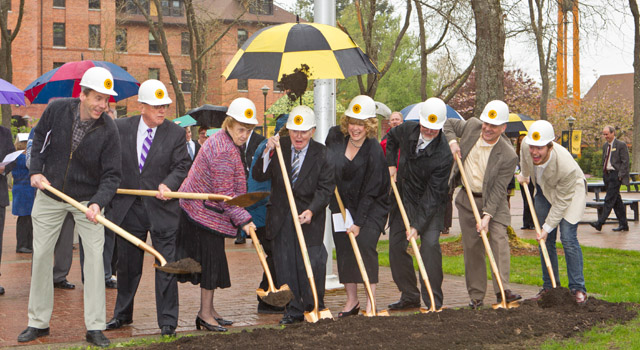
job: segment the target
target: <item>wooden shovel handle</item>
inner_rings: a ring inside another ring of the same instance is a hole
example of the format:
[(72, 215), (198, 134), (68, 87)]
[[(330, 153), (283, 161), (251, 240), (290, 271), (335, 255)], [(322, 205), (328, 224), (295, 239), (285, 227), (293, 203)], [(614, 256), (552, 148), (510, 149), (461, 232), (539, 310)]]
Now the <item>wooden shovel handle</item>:
[[(556, 288), (556, 282), (555, 277), (546, 246), (545, 238), (539, 240), (539, 245), (542, 252), (546, 267), (548, 271), (551, 281), (553, 288)], [(534, 224), (537, 234), (541, 234), (541, 230), (540, 226), (532, 199), (528, 186), (528, 184), (522, 184), (521, 182), (520, 186), (524, 187), (525, 193)]]
[[(99, 214), (95, 216), (98, 222), (116, 233), (139, 248), (151, 254), (160, 262), (160, 266), (166, 265), (167, 263), (164, 257), (157, 251), (138, 238), (129, 233), (105, 218)], [(90, 209), (62, 192), (47, 184), (43, 183), (44, 188), (62, 199), (84, 213), (85, 213)]]
[(250, 237), (255, 248), (261, 264), (263, 268), (268, 281), (269, 287), (269, 292), (276, 292), (275, 288), (267, 261), (264, 252), (263, 248), (258, 239), (254, 229), (251, 226), (249, 230)]
[[(217, 194), (200, 193), (178, 192), (172, 192), (165, 192), (164, 196), (168, 198), (175, 198), (192, 199), (201, 200), (220, 201), (224, 201), (231, 200), (233, 197)], [(125, 189), (117, 189), (117, 194), (133, 195), (140, 196), (150, 196), (154, 197), (160, 193), (156, 190), (147, 190)]]

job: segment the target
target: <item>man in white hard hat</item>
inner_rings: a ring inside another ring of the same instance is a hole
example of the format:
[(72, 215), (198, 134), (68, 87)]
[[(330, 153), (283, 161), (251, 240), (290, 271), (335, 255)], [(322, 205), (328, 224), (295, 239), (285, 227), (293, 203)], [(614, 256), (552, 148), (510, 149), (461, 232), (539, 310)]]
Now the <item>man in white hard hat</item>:
[(324, 308), (325, 267), (327, 256), (327, 252), (323, 244), (326, 210), (330, 197), (334, 190), (333, 167), (327, 159), (326, 147), (312, 139), (316, 125), (314, 113), (308, 106), (297, 106), (290, 112), (286, 127), (289, 132), (289, 138), (280, 139), (278, 135), (269, 138), (263, 157), (256, 162), (251, 175), (258, 181), (272, 180), (272, 185), (267, 214), (267, 239), (271, 240), (278, 283), (288, 284), (294, 295), (290, 303), (286, 306), (284, 316), (279, 324), (291, 324), (304, 320), (304, 312), (313, 309), (314, 302), (302, 258), (289, 204), (282, 171), (273, 151), (277, 144), (281, 145), (283, 155), (297, 208), (299, 220), (303, 230), (315, 281), (320, 310)]
[[(116, 120), (122, 147), (122, 188), (149, 190), (156, 190), (160, 192), (154, 197), (148, 197), (125, 195), (116, 195), (107, 210), (108, 217), (115, 223), (144, 242), (149, 234), (155, 249), (169, 262), (175, 261), (176, 235), (179, 226), (180, 210), (178, 200), (165, 197), (166, 193), (178, 190), (187, 174), (191, 161), (187, 152), (185, 140), (185, 131), (179, 126), (170, 122), (165, 122), (165, 115), (171, 102), (164, 84), (156, 79), (144, 81), (139, 87), (138, 98), (140, 105), (141, 115)], [(117, 329), (132, 322), (134, 299), (142, 273), (144, 251), (121, 237), (118, 237), (117, 295), (113, 318), (106, 325), (107, 330)], [(159, 270), (155, 270), (155, 280), (157, 319), (162, 335), (174, 336), (177, 325), (178, 309), (178, 290), (176, 276)]]
[[(517, 176), (518, 181), (523, 185), (532, 181), (535, 186), (535, 209), (539, 223), (544, 223), (536, 239), (546, 239), (545, 243), (553, 269), (556, 285), (560, 286), (556, 245), (558, 230), (563, 245), (569, 283), (568, 287), (575, 297), (577, 304), (586, 304), (587, 298), (583, 268), (583, 262), (582, 251), (577, 236), (577, 227), (583, 215), (586, 203), (587, 187), (586, 179), (580, 167), (569, 152), (562, 146), (554, 142), (555, 138), (554, 129), (550, 123), (541, 119), (532, 124), (523, 143), (520, 156), (522, 173)], [(540, 254), (543, 278), (543, 287), (534, 300), (538, 299), (553, 287), (542, 253)]]
[(390, 213), (389, 257), (393, 279), (401, 293), (400, 301), (389, 305), (389, 309), (396, 310), (419, 307), (421, 294), (426, 307), (430, 307), (430, 299), (424, 282), (420, 278), (421, 292), (417, 287), (417, 282), (412, 257), (406, 252), (410, 237), (421, 239), (420, 251), (434, 296), (435, 308), (440, 309), (443, 304), (442, 282), (443, 278), (441, 251), (439, 241), (440, 232), (443, 228), (445, 209), (443, 205), (448, 195), (448, 184), (453, 158), (446, 139), (441, 131), (446, 121), (446, 104), (438, 98), (430, 98), (421, 105), (419, 122), (408, 121), (391, 129), (387, 135), (387, 163), (391, 177), (395, 178), (411, 227), (410, 232), (407, 231), (397, 205), (393, 206)]
[[(102, 252), (104, 241), (104, 227), (97, 224), (96, 217), (111, 200), (117, 189), (121, 179), (120, 140), (114, 121), (105, 113), (111, 96), (116, 96), (112, 74), (102, 67), (92, 67), (85, 72), (80, 83), (82, 90), (78, 98), (56, 100), (49, 103), (35, 129), (30, 162), (30, 178), (32, 186), (38, 188), (32, 212), (33, 228), (33, 260), (28, 314), (29, 320), (28, 327), (18, 337), (18, 342), (27, 342), (49, 334), (49, 324), (53, 307), (53, 285), (52, 272), (53, 250), (68, 211), (73, 214), (78, 233), (81, 238), (85, 253), (84, 308), (87, 341), (98, 346), (107, 346), (111, 343), (103, 334), (106, 318), (104, 273)], [(43, 184), (48, 184), (87, 206), (89, 210), (84, 213), (45, 190)]]
[[(507, 198), (508, 194), (507, 187), (513, 178), (517, 162), (517, 156), (509, 140), (502, 136), (506, 128), (509, 113), (508, 106), (503, 101), (493, 100), (486, 105), (480, 117), (467, 120), (448, 119), (443, 128), (453, 155), (462, 159), (466, 176), (475, 202), (481, 217), (480, 225), (476, 222), (466, 190), (459, 191), (454, 203), (458, 209), (464, 253), (466, 286), (471, 300), (469, 306), (475, 309), (483, 305), (487, 285), (485, 255), (485, 250), (479, 231), (490, 232), (489, 241), (502, 280), (507, 303), (521, 299), (520, 295), (513, 293), (508, 286), (510, 271), (510, 250), (506, 227), (510, 225), (510, 213)], [(460, 169), (454, 164), (449, 184), (454, 188), (460, 184)], [(496, 277), (492, 276), (493, 288), (499, 303), (502, 297)]]

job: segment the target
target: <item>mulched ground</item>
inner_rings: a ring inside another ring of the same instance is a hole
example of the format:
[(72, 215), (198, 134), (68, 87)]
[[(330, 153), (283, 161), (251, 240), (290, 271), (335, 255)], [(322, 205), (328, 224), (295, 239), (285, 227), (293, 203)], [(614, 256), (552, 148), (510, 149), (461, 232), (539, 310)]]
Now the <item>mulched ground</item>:
[[(511, 256), (539, 256), (538, 246), (528, 244), (524, 242), (519, 242), (520, 246), (515, 246), (511, 243)], [(456, 241), (441, 242), (441, 250), (443, 256), (454, 256), (463, 254), (463, 250), (462, 245), (460, 240), (454, 240)], [(562, 248), (558, 248), (556, 253), (560, 256), (564, 256), (564, 251)], [(411, 247), (409, 247), (408, 250), (409, 254), (413, 254)]]
[(314, 324), (302, 323), (282, 328), (261, 328), (228, 334), (209, 334), (205, 336), (185, 337), (171, 343), (155, 344), (143, 349), (290, 349), (294, 348), (341, 349), (529, 349), (549, 339), (559, 340), (575, 336), (595, 326), (626, 322), (636, 317), (640, 309), (637, 304), (625, 303), (611, 303), (590, 297), (585, 306), (577, 306), (567, 288), (559, 288), (547, 293), (541, 301), (524, 301), (519, 308), (493, 310), (490, 306), (479, 310), (463, 309), (447, 309), (437, 313), (372, 318), (357, 316), (334, 320), (322, 320)]

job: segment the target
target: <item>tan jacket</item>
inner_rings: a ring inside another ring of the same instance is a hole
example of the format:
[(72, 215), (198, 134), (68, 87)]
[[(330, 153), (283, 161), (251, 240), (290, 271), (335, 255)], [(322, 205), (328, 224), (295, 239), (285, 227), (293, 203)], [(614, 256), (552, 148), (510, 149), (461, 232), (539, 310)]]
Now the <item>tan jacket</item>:
[[(507, 200), (507, 187), (513, 177), (517, 162), (517, 156), (512, 146), (506, 137), (501, 137), (491, 151), (483, 182), (483, 206), (482, 211), (492, 216), (492, 220), (505, 225), (510, 225), (510, 212)], [(463, 164), (472, 147), (476, 144), (481, 133), (482, 122), (475, 117), (468, 120), (448, 119), (445, 123), (443, 130), (448, 141), (459, 139)], [(448, 184), (452, 190), (460, 184), (460, 172), (455, 162)]]
[(554, 142), (552, 150), (552, 156), (542, 175), (542, 179), (537, 179), (533, 176), (534, 168), (532, 158), (529, 152), (529, 145), (523, 142), (521, 149), (521, 163), (522, 175), (526, 177), (530, 177), (534, 184), (539, 184), (545, 197), (550, 202), (551, 207), (545, 222), (552, 229), (556, 228), (562, 219), (572, 224), (577, 224), (581, 219), (585, 210), (587, 191), (587, 186), (586, 179), (581, 169), (570, 153), (562, 146)]

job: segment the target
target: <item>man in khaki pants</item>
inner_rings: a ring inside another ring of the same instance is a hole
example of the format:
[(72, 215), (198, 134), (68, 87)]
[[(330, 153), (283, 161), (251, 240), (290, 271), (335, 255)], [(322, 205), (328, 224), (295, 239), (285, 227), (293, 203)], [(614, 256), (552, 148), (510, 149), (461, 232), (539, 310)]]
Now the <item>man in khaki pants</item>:
[[(115, 123), (105, 112), (110, 97), (118, 94), (113, 89), (113, 77), (107, 69), (94, 67), (86, 71), (80, 83), (82, 89), (79, 98), (54, 100), (48, 105), (35, 129), (31, 154), (30, 175), (31, 185), (39, 189), (33, 206), (33, 260), (28, 313), (29, 319), (28, 326), (18, 337), (18, 342), (28, 342), (49, 334), (49, 326), (54, 300), (52, 271), (53, 253), (63, 222), (68, 213), (72, 214), (84, 247), (85, 256), (84, 263), (85, 282), (84, 287), (84, 318), (87, 331), (86, 340), (95, 345), (105, 347), (111, 343), (103, 334), (106, 316), (104, 273), (102, 256), (104, 241), (104, 227), (97, 224), (96, 217), (113, 197), (120, 182), (121, 174), (121, 161), (120, 142)], [(44, 184), (48, 184), (89, 207), (86, 215), (44, 189)]]
[[(466, 284), (471, 301), (469, 305), (474, 309), (483, 305), (487, 284), (486, 273), (485, 250), (479, 231), (483, 230), (490, 233), (489, 238), (491, 249), (495, 256), (496, 262), (505, 291), (506, 302), (510, 302), (521, 299), (520, 295), (512, 293), (508, 287), (510, 268), (510, 250), (506, 229), (510, 224), (510, 215), (507, 197), (507, 186), (513, 177), (517, 162), (517, 156), (510, 142), (502, 136), (506, 128), (509, 113), (507, 105), (502, 101), (495, 100), (488, 103), (480, 117), (467, 120), (448, 119), (443, 128), (453, 154), (462, 160), (465, 172), (473, 197), (482, 219), (479, 226), (476, 222), (466, 190), (460, 191), (455, 200), (459, 215), (464, 255)], [(455, 163), (450, 180), (450, 188), (454, 188), (459, 184), (460, 170)], [(501, 302), (500, 290), (495, 276), (493, 276), (493, 286), (498, 302)]]

